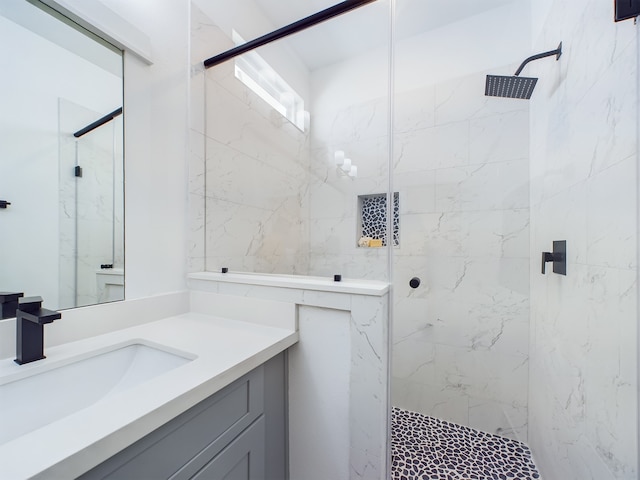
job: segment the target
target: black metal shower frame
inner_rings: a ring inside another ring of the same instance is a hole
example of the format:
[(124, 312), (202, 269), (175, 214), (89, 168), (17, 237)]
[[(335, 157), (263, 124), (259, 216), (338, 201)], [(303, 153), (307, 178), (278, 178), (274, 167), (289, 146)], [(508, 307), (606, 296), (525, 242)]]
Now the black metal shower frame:
[(205, 68), (210, 68), (233, 58), (270, 43), (306, 29), (328, 20), (375, 1), (377, 0), (347, 0), (326, 9), (262, 36), (207, 59), (203, 63)]
[(123, 108), (121, 107), (104, 116), (87, 126), (78, 131), (73, 134), (74, 137), (78, 138), (103, 125), (107, 123), (123, 113)]

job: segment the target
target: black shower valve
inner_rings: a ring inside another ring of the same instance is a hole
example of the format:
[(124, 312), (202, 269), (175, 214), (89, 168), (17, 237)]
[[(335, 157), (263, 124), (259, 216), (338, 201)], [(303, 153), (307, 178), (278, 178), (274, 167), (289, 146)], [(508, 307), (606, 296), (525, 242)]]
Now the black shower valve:
[(542, 252), (541, 267), (541, 273), (546, 274), (546, 263), (551, 262), (553, 263), (553, 272), (562, 275), (566, 275), (566, 241), (553, 241), (553, 252)]
[(11, 205), (11, 203), (5, 200), (0, 200), (0, 209), (6, 209), (7, 207), (7, 206)]

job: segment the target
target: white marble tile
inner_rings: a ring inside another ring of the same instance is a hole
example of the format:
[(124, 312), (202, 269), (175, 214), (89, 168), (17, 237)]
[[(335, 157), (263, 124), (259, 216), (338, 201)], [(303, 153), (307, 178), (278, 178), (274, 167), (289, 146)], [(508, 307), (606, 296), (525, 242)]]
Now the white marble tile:
[(520, 161), (509, 161), (496, 163), (488, 163), (481, 165), (463, 166), (438, 170), (436, 174), (436, 208), (444, 212), (501, 209), (517, 209), (528, 208), (529, 200), (528, 163)]
[(189, 192), (194, 194), (205, 195), (205, 176), (206, 166), (205, 162), (206, 138), (203, 134), (191, 129), (189, 133), (189, 159), (188, 166)]
[(301, 206), (304, 186), (303, 182), (307, 179), (301, 170), (290, 171), (285, 168), (277, 169), (268, 164), (223, 145), (209, 138), (206, 145), (207, 153), (207, 195), (231, 202), (263, 208), (276, 209), (287, 199), (296, 196)]
[(425, 255), (434, 257), (453, 256), (489, 257), (494, 258), (511, 257), (524, 258), (529, 256), (529, 209), (505, 210), (415, 214), (406, 214), (401, 217), (401, 241), (399, 255)]
[(414, 172), (469, 164), (470, 134), (470, 126), (469, 121), (462, 121), (408, 132), (395, 135), (394, 144), (394, 173), (401, 173)]
[(323, 105), (321, 111), (316, 110), (312, 117), (313, 127), (311, 133), (312, 141), (315, 146), (319, 142), (323, 142), (330, 138), (332, 143), (347, 143), (380, 137), (388, 134), (388, 103), (385, 97), (364, 103), (353, 105)]
[(320, 218), (310, 222), (310, 234), (309, 245), (311, 253), (315, 255), (320, 254), (326, 255), (339, 254), (354, 254), (357, 248), (357, 242), (356, 221), (354, 217), (345, 217), (343, 218)]
[(401, 216), (405, 214), (418, 213), (432, 213), (436, 212), (435, 204), (436, 200), (436, 171), (431, 170), (401, 174), (403, 173), (394, 172), (393, 181), (393, 187), (400, 195), (400, 212)]
[(407, 337), (393, 342), (394, 354), (392, 368), (393, 368), (392, 375), (395, 378), (425, 385), (431, 385), (435, 384), (435, 344), (411, 337)]
[(371, 138), (348, 141), (339, 141), (329, 138), (325, 139), (324, 142), (317, 142), (312, 149), (313, 157), (310, 166), (311, 173), (318, 178), (325, 178), (327, 169), (332, 172), (336, 170), (336, 164), (334, 154), (338, 149), (345, 152), (345, 158), (351, 159), (353, 165), (358, 166), (358, 180), (368, 179), (381, 181), (388, 178), (389, 170), (389, 145), (388, 136), (384, 135)]
[(394, 116), (395, 120), (394, 127), (394, 132), (398, 133), (423, 129), (435, 126), (435, 86), (428, 86), (423, 88), (406, 92), (396, 93), (394, 97)]
[(303, 292), (303, 298), (302, 303), (311, 306), (321, 306), (325, 308), (331, 308), (341, 310), (351, 310), (351, 296), (347, 294), (336, 293), (332, 292), (322, 292), (309, 290)]
[(476, 118), (470, 121), (469, 164), (481, 164), (489, 162), (499, 162), (513, 160), (527, 160), (529, 155), (529, 110), (517, 110), (517, 111)]
[[(463, 121), (489, 115), (527, 110), (528, 105), (510, 100), (483, 96), (487, 73), (503, 74), (493, 69), (491, 72), (483, 72), (449, 80), (435, 86), (435, 121), (437, 125), (441, 125), (453, 122)], [(511, 75), (518, 65), (509, 65), (504, 67), (504, 75)]]
[(589, 178), (587, 185), (587, 203), (586, 207), (588, 212), (587, 225), (587, 260), (590, 265), (596, 265), (623, 268), (637, 268), (637, 223), (628, 220), (635, 217), (636, 206), (634, 202), (630, 201), (636, 193), (638, 187), (637, 180), (637, 157), (634, 155)]
[(349, 468), (350, 478), (386, 478), (387, 444), (379, 440), (386, 437), (390, 407), (387, 400), (388, 376), (388, 296), (381, 297), (369, 297), (361, 295), (353, 295), (350, 326), (351, 346), (350, 406), (349, 428), (350, 432), (350, 463)]
[(517, 406), (480, 399), (471, 398), (469, 401), (469, 426), (476, 429), (520, 441), (526, 443), (527, 439), (527, 409), (521, 406)]
[(468, 396), (459, 394), (461, 392), (445, 389), (441, 389), (431, 385), (426, 385), (422, 383), (411, 382), (400, 378), (392, 378), (392, 404), (398, 407), (417, 412), (462, 425), (468, 425), (469, 421), (469, 400)]
[[(205, 243), (205, 197), (195, 194), (189, 194), (189, 222), (188, 252), (189, 258), (193, 259), (198, 258), (199, 262), (194, 263), (192, 272), (204, 270)], [(196, 268), (201, 264), (203, 268)]]

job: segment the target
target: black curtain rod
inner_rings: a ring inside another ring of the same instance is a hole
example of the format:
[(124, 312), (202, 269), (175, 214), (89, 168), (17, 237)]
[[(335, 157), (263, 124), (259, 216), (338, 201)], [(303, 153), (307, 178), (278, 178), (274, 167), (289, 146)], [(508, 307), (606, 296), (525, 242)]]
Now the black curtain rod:
[(123, 108), (121, 107), (102, 117), (96, 121), (87, 126), (80, 130), (74, 133), (74, 137), (78, 138), (103, 125), (107, 123), (123, 113)]
[(290, 35), (301, 31), (337, 16), (343, 14), (377, 0), (347, 0), (307, 17), (260, 37), (205, 60), (203, 63), (206, 69), (214, 66), (259, 47)]

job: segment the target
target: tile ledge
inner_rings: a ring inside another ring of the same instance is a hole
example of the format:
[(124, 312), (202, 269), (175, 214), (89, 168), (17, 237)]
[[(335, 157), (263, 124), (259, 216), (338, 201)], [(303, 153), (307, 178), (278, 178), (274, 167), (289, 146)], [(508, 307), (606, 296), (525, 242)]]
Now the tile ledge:
[(376, 296), (383, 296), (389, 292), (389, 283), (375, 280), (357, 279), (343, 279), (339, 282), (335, 282), (332, 278), (312, 276), (275, 274), (263, 274), (243, 272), (230, 272), (226, 273), (214, 272), (197, 272), (188, 274), (188, 279), (249, 285), (256, 285), (329, 292)]

